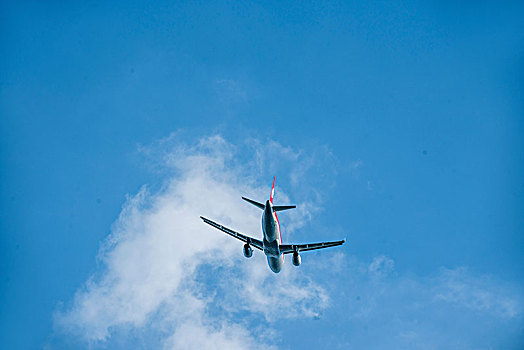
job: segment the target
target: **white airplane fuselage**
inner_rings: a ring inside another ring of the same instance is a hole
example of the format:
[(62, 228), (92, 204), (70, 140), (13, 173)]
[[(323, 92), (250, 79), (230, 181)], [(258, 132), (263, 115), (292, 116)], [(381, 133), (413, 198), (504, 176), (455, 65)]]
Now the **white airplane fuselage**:
[(282, 244), (280, 227), (277, 215), (273, 209), (273, 204), (267, 199), (262, 217), (263, 243), (263, 250), (265, 255), (267, 256), (268, 264), (271, 270), (276, 273), (280, 272), (284, 263), (284, 255), (280, 251), (280, 245)]

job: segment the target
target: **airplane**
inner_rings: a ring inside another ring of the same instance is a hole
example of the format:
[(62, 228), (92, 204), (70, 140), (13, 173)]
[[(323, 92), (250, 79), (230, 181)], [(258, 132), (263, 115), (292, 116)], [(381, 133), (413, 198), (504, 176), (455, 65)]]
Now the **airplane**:
[(242, 196), (242, 199), (255, 206), (263, 210), (262, 221), (263, 241), (259, 240), (235, 231), (206, 218), (202, 216), (199, 217), (207, 224), (222, 231), (231, 236), (245, 242), (243, 249), (243, 253), (246, 258), (252, 257), (253, 253), (252, 246), (264, 252), (267, 258), (268, 264), (271, 270), (275, 273), (279, 273), (284, 263), (284, 255), (292, 253), (292, 264), (298, 267), (301, 263), (300, 251), (301, 252), (337, 246), (344, 244), (345, 240), (315, 243), (297, 244), (282, 244), (281, 232), (277, 212), (290, 209), (297, 208), (293, 205), (279, 206), (273, 205), (273, 201), (275, 185), (275, 175), (274, 177), (270, 197), (264, 204), (255, 201)]

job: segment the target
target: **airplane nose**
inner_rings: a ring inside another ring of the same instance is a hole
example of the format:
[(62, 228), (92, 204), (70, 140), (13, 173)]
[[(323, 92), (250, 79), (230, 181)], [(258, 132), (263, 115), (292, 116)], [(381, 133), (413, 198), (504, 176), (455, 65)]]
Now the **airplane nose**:
[(270, 202), (271, 201), (267, 200), (265, 205), (267, 206), (265, 207), (269, 207), (270, 206)]

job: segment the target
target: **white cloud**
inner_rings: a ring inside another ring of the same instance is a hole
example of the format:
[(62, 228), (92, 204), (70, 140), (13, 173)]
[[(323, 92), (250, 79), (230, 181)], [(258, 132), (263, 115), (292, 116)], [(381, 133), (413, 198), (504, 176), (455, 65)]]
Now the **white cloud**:
[[(218, 136), (204, 138), (191, 147), (176, 143), (176, 134), (156, 145), (154, 150), (141, 148), (162, 163), (165, 171), (171, 174), (161, 190), (153, 194), (144, 186), (137, 195), (129, 197), (99, 254), (101, 268), (75, 295), (71, 305), (56, 313), (55, 324), (57, 329), (81, 338), (93, 345), (106, 344), (119, 335), (152, 333), (161, 338), (160, 344), (167, 348), (226, 348), (231, 349), (267, 347), (273, 344), (260, 336), (261, 332), (253, 332), (248, 324), (253, 317), (262, 316), (269, 324), (282, 317), (314, 317), (326, 307), (329, 299), (325, 290), (303, 274), (298, 274), (288, 262), (281, 274), (275, 275), (268, 269), (263, 255), (256, 251), (254, 258), (244, 261), (241, 251), (241, 243), (204, 224), (198, 216), (203, 215), (254, 236), (260, 236), (260, 211), (240, 200), (240, 195), (251, 194), (261, 201), (269, 192), (268, 186), (255, 186), (255, 174), (235, 159), (236, 148)], [(293, 219), (303, 221), (309, 216), (303, 211)], [(279, 198), (287, 199), (286, 193), (278, 192)], [(279, 145), (271, 142), (268, 152)]]
[[(318, 264), (335, 266), (333, 273), (321, 266), (325, 279), (324, 286), (329, 290), (332, 301), (338, 307), (327, 311), (329, 320), (336, 320), (340, 339), (339, 344), (345, 344), (345, 348), (358, 348), (376, 349), (391, 348), (414, 349), (433, 349), (450, 348), (461, 349), (484, 348), (519, 348), (518, 343), (522, 344), (521, 329), (524, 319), (524, 300), (521, 287), (490, 275), (477, 274), (463, 267), (449, 269), (444, 267), (429, 276), (420, 276), (396, 271), (394, 260), (384, 255), (378, 255), (368, 263), (340, 254), (332, 254), (323, 259), (318, 259)], [(347, 282), (342, 286), (336, 283), (341, 278)]]
[(391, 259), (383, 255), (378, 256), (374, 257), (373, 261), (369, 264), (368, 269), (369, 274), (374, 278), (382, 278), (390, 274), (394, 271), (394, 261)]
[[(329, 157), (301, 152), (274, 142), (249, 141), (243, 146), (232, 145), (219, 136), (204, 138), (191, 146), (178, 143), (178, 134), (174, 134), (152, 147), (142, 148), (143, 152), (156, 161), (155, 169), (165, 174), (166, 180), (162, 188), (153, 192), (144, 186), (136, 195), (129, 197), (99, 253), (100, 268), (76, 294), (69, 305), (56, 313), (55, 325), (58, 330), (82, 339), (95, 347), (124, 348), (214, 349), (272, 348), (283, 342), (275, 324), (284, 319), (319, 319), (335, 340), (325, 339), (323, 344), (335, 348), (406, 348), (421, 349), (454, 348), (458, 349), (500, 347), (501, 340), (519, 334), (523, 319), (523, 301), (520, 289), (492, 276), (478, 275), (465, 268), (442, 269), (429, 276), (417, 276), (399, 272), (393, 259), (385, 255), (379, 255), (366, 262), (345, 255), (342, 250), (333, 250), (326, 254), (319, 254), (297, 270), (288, 261), (283, 271), (276, 276), (268, 269), (264, 255), (257, 251), (249, 261), (242, 256), (241, 243), (202, 223), (198, 216), (203, 215), (253, 236), (260, 235), (260, 211), (239, 199), (244, 195), (260, 201), (268, 196), (272, 173), (289, 174), (277, 181), (276, 199), (282, 204), (296, 204), (305, 209), (286, 212), (281, 220), (304, 224), (319, 208), (323, 198), (313, 190), (318, 184), (317, 167), (324, 169), (333, 163)], [(286, 224), (285, 239), (293, 239), (293, 232), (301, 224)], [(278, 184), (283, 182), (298, 202), (292, 202)], [(267, 183), (261, 186), (257, 181), (267, 177)], [(521, 339), (510, 339), (510, 348)], [(303, 333), (298, 340), (309, 339)], [(322, 184), (329, 187), (329, 179)]]
[(474, 276), (466, 268), (462, 267), (461, 268), (451, 269), (442, 268), (439, 274), (434, 281), (434, 290), (435, 300), (442, 301), (454, 304), (458, 306), (483, 313), (488, 313), (498, 318), (508, 319), (522, 317), (523, 310), (522, 299), (516, 298), (517, 292), (509, 293), (512, 289), (504, 283), (495, 279), (491, 276)]

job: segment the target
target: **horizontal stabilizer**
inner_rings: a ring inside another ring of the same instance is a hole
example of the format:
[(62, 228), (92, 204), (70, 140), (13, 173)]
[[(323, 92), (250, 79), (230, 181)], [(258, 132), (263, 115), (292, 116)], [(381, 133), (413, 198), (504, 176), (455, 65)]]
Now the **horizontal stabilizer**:
[(273, 206), (273, 211), (277, 212), (280, 211), (296, 208), (296, 206), (294, 205), (290, 205), (286, 206)]
[(246, 197), (242, 197), (242, 199), (259, 208), (263, 210), (265, 209), (265, 205), (261, 203), (255, 201), (247, 198)]

